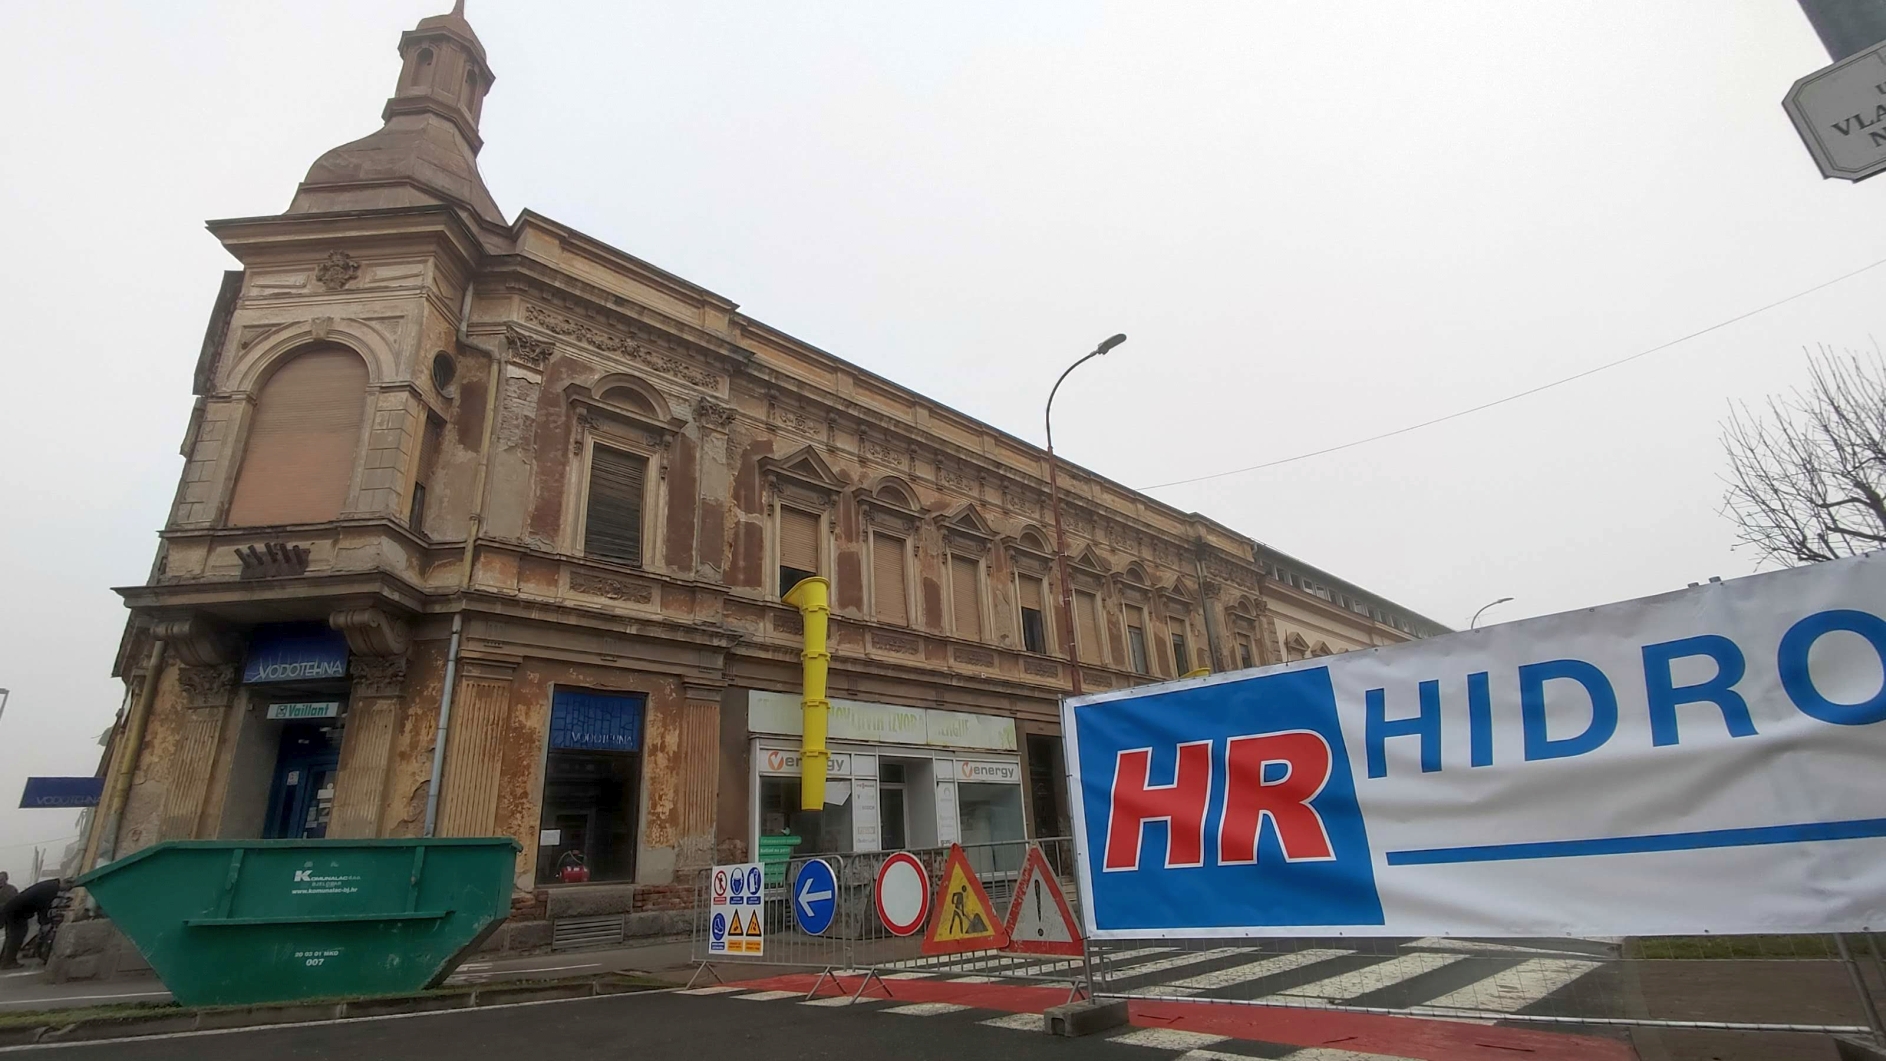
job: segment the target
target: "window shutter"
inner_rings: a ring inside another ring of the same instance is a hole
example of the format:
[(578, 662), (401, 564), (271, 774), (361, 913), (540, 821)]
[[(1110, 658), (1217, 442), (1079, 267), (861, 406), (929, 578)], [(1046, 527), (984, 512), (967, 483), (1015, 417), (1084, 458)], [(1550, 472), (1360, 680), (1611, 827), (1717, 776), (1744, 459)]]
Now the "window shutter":
[(952, 592), (955, 622), (955, 632), (958, 636), (978, 640), (983, 638), (980, 592), (980, 565), (973, 558), (951, 557)]
[(779, 538), (780, 566), (815, 573), (821, 570), (818, 561), (819, 516), (799, 510), (782, 506), (779, 510)]
[(349, 349), (326, 347), (298, 355), (274, 372), (260, 393), (227, 519), (231, 527), (320, 522), (338, 518), (346, 503), (364, 410), (367, 373), (364, 361)]
[(632, 564), (641, 563), (642, 515), (646, 458), (595, 445), (592, 450), (584, 545), (586, 555)]
[(1043, 611), (1043, 592), (1041, 580), (1027, 576), (1022, 576), (1019, 581), (1022, 607), (1039, 611)]
[(1097, 600), (1094, 594), (1083, 592), (1076, 592), (1076, 603), (1078, 634), (1077, 654), (1082, 661), (1095, 662), (1099, 659), (1100, 639)]
[(875, 533), (872, 544), (876, 619), (882, 621), (908, 623), (907, 597), (905, 578), (905, 544), (903, 539)]

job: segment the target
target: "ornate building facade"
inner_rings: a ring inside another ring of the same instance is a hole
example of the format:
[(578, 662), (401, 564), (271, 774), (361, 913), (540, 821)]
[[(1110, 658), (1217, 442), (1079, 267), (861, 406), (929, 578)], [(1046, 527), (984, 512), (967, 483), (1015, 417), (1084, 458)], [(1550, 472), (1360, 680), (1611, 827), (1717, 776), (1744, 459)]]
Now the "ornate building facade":
[[(401, 68), (379, 132), (322, 155), (281, 215), (213, 221), (208, 227), (243, 267), (225, 276), (197, 362), (181, 480), (148, 584), (119, 590), (132, 612), (118, 662), (128, 701), (109, 756), (129, 781), (87, 841), (90, 862), (177, 837), (508, 835), (519, 841), (517, 941), (547, 943), (553, 922), (653, 930), (702, 866), (790, 846), (857, 851), (1065, 832), (1057, 710), (1077, 665), (1089, 691), (1395, 642), (1439, 630), (1433, 623), (1226, 528), (1072, 466), (1062, 471), (1078, 662), (1062, 658), (1044, 452), (742, 314), (734, 302), (529, 210), (507, 222), (478, 176), (479, 114), (494, 73), (460, 13), (426, 19), (400, 39)], [(807, 574), (833, 583), (832, 760), (822, 837), (795, 834), (800, 618), (779, 596)]]

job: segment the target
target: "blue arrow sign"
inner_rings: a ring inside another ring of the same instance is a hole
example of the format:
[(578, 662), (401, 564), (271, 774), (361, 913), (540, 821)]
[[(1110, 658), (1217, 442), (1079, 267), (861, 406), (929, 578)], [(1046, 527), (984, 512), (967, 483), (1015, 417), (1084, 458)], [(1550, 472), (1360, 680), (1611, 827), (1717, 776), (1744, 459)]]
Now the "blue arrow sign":
[(802, 864), (792, 891), (794, 912), (799, 927), (808, 934), (821, 935), (831, 926), (836, 908), (836, 884), (834, 871), (828, 863), (821, 859), (813, 859)]

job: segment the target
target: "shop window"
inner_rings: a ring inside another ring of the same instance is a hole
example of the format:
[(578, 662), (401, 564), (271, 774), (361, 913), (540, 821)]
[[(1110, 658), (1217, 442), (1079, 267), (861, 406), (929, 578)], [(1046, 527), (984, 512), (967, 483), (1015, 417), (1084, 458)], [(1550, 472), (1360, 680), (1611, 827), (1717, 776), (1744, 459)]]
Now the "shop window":
[(583, 549), (585, 555), (632, 565), (641, 564), (645, 474), (647, 458), (596, 444), (591, 454)]
[(1126, 626), (1127, 641), (1131, 667), (1136, 673), (1147, 675), (1151, 674), (1144, 628), (1144, 611), (1138, 607), (1129, 605), (1124, 609)]
[(782, 505), (779, 511), (779, 567), (778, 576), (779, 592), (782, 597), (803, 579), (817, 576), (820, 566), (820, 517), (812, 513)]
[(957, 636), (978, 641), (983, 639), (981, 588), (982, 583), (980, 562), (972, 557), (951, 556), (950, 561), (951, 585), (954, 631)]
[(1095, 594), (1083, 591), (1075, 591), (1075, 602), (1077, 637), (1077, 655), (1082, 662), (1100, 662), (1103, 658), (1100, 649), (1100, 628), (1098, 602)]
[(260, 391), (226, 521), (233, 527), (322, 522), (338, 518), (347, 501), (365, 408), (368, 377), (365, 363), (352, 350), (329, 345), (298, 354), (273, 373)]
[(878, 621), (902, 624), (909, 623), (906, 565), (906, 544), (904, 539), (881, 533), (872, 533), (872, 546), (874, 613)]
[(818, 819), (818, 834), (813, 836), (813, 815), (801, 808), (802, 779), (795, 776), (761, 776), (760, 781), (761, 836), (788, 836), (794, 838), (792, 850), (794, 856), (818, 853), (847, 853), (853, 848), (853, 805), (850, 780), (827, 777), (824, 812)]
[(1175, 665), (1174, 676), (1181, 676), (1193, 668), (1188, 648), (1185, 622), (1181, 619), (1169, 619), (1170, 641)]
[(967, 848), (983, 845), (1003, 844), (1008, 846), (987, 849), (989, 862), (997, 872), (1019, 872), (1025, 854), (1020, 841), (1026, 839), (1021, 785), (960, 782), (957, 786), (957, 797), (961, 828), (961, 843)]
[(907, 777), (905, 764), (891, 761), (880, 761), (879, 805), (881, 849), (889, 851), (904, 850), (908, 842), (908, 804), (906, 787)]
[(553, 696), (549, 746), (546, 754), (537, 871), (538, 883), (555, 883), (564, 879), (566, 867), (582, 866), (587, 881), (629, 881), (634, 876), (640, 779), (642, 728), (645, 704), (644, 696), (558, 689)]
[(1020, 604), (1021, 630), (1025, 651), (1038, 654), (1047, 654), (1047, 639), (1045, 627), (1044, 592), (1042, 579), (1024, 575), (1018, 578)]

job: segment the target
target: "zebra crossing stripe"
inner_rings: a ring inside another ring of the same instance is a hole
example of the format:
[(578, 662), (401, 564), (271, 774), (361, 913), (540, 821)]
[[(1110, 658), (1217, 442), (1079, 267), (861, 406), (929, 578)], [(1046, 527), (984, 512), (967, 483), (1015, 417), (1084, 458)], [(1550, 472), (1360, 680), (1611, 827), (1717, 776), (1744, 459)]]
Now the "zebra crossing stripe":
[(769, 1001), (787, 998), (798, 998), (803, 997), (801, 991), (769, 990), (733, 996), (742, 1000), (755, 1001)]
[(1132, 1045), (1164, 1050), (1189, 1050), (1227, 1041), (1229, 1036), (1167, 1028), (1143, 1028), (1123, 1034), (1109, 1037), (1105, 1040), (1110, 1043)]
[(1108, 968), (1106, 975), (1109, 980), (1134, 979), (1175, 968), (1235, 955), (1249, 953), (1249, 947), (1213, 948), (1198, 952), (1181, 953), (1172, 957), (1135, 965), (1122, 969)]
[(1352, 951), (1333, 949), (1307, 949), (1302, 951), (1268, 956), (1260, 960), (1209, 972), (1172, 982), (1157, 988), (1157, 992), (1186, 995), (1234, 986), (1275, 974), (1322, 962), (1331, 958), (1349, 955)]
[(1599, 962), (1540, 958), (1526, 961), (1498, 972), (1427, 1003), (1421, 1008), (1482, 1010), (1509, 1013), (1516, 1012), (1567, 986), (1599, 966)]
[(677, 994), (700, 996), (704, 996), (734, 992), (746, 990), (740, 986), (720, 985), (715, 985), (699, 988), (683, 990)]
[[(1065, 959), (1049, 962), (1042, 962), (1019, 968), (1007, 970), (1007, 975), (1022, 976), (1038, 975), (1045, 972), (1058, 972), (1072, 969), (1082, 965), (1080, 959)], [(1158, 954), (1170, 953), (1174, 948), (1168, 947), (1145, 947), (1105, 955), (1105, 961), (1112, 962)], [(1122, 970), (1119, 975), (1130, 975), (1130, 971)]]
[(1039, 1032), (1043, 1031), (1044, 1019), (1042, 1015), (1037, 1013), (1015, 1013), (978, 1022), (985, 1026), (1016, 1030)]
[(929, 1016), (957, 1012), (973, 1008), (965, 1005), (942, 1002), (924, 1002), (893, 1007), (880, 1011), (886, 1013), (915, 1016)]
[(1279, 996), (1321, 999), (1330, 1002), (1343, 1002), (1441, 968), (1465, 959), (1467, 955), (1424, 952), (1406, 954), (1362, 969), (1278, 992)]

